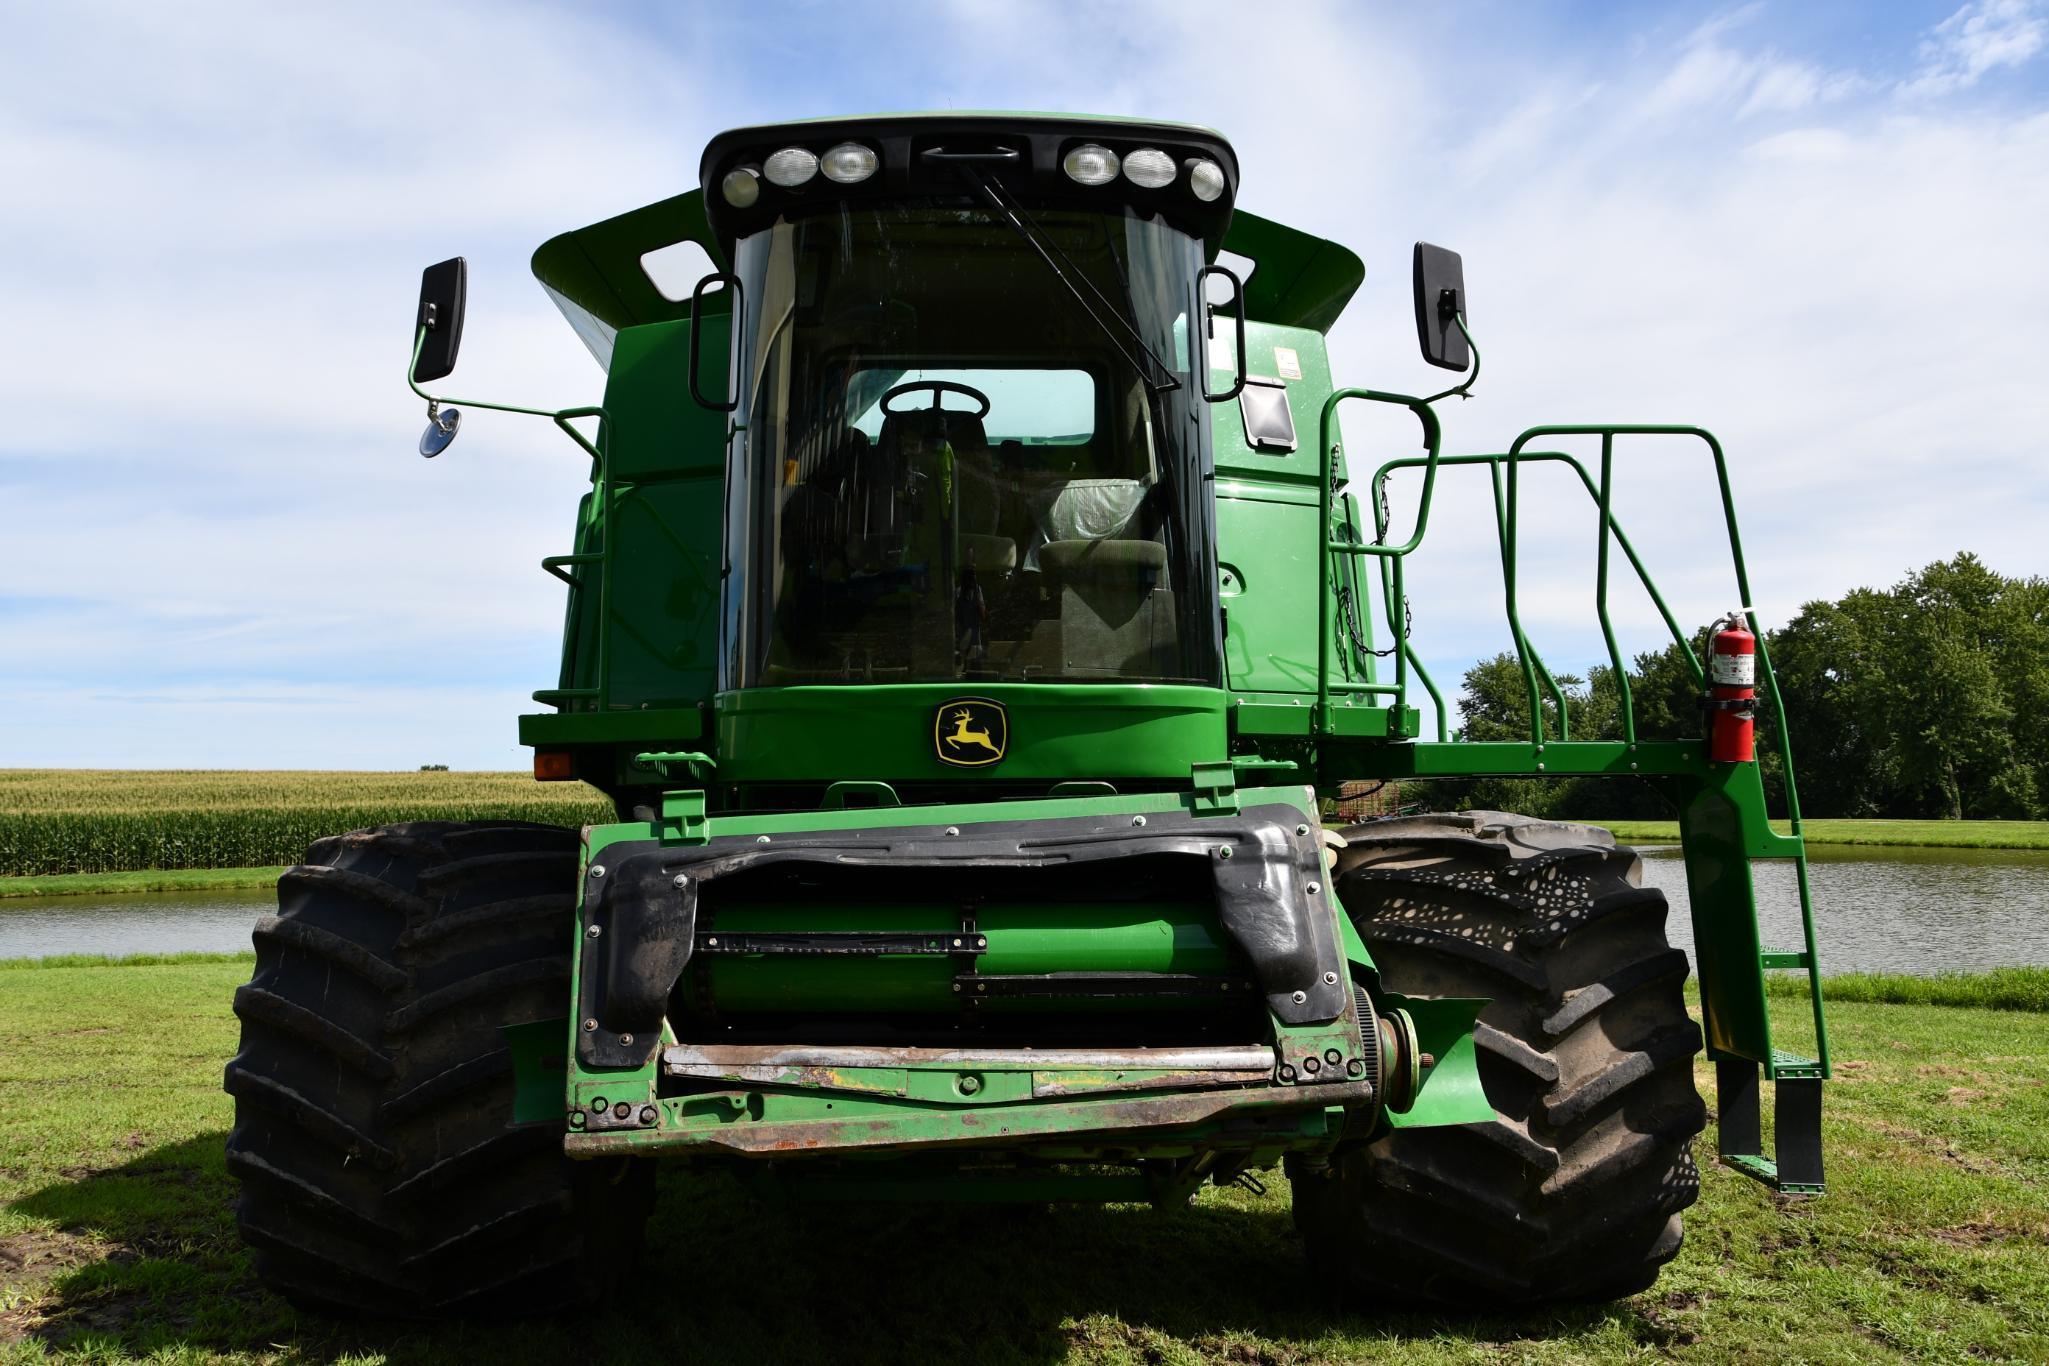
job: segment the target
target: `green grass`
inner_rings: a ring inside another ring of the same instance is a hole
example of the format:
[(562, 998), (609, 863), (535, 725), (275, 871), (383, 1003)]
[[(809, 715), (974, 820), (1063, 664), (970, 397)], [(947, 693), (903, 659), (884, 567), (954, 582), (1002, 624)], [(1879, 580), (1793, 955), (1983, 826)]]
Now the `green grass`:
[(0, 770), (0, 878), (140, 870), (249, 868), (297, 863), (314, 839), (397, 821), (511, 819), (578, 825), (612, 819), (611, 802), (581, 783), (540, 783), (520, 772), (377, 772)]
[[(2016, 1011), (2049, 1012), (2049, 968), (2032, 966), (2000, 968), (1978, 973), (1947, 973), (1928, 977), (1894, 973), (1851, 973), (1823, 977), (1823, 996), (1832, 1009), (1837, 1002), (1957, 1007)], [(1806, 999), (1805, 977), (1789, 974), (1767, 975), (1767, 991), (1772, 997)]]
[[(711, 1360), (1230, 1363), (1582, 1361), (1631, 1357), (1688, 1360), (2049, 1359), (2049, 1014), (1844, 1003), (1833, 1011), (1840, 1079), (1830, 1087), (1826, 1128), (1832, 1195), (1819, 1201), (1786, 1200), (1710, 1164), (1685, 1249), (1652, 1291), (1618, 1303), (1516, 1315), (1440, 1315), (1351, 1307), (1303, 1259), (1277, 1178), (1265, 1195), (1209, 1191), (1187, 1212), (1076, 1208), (1041, 1212), (889, 1206), (810, 1209), (756, 1205), (726, 1179), (667, 1169), (651, 1233), (655, 1271), (628, 1291), (639, 1303), (580, 1321), (441, 1327), (334, 1323), (299, 1315), (255, 1286), (232, 1228), (233, 1189), (220, 1154), (232, 1110), (218, 1083), (237, 1036), (227, 1000), (248, 971), (247, 959), (122, 968), (61, 967), (9, 975), (0, 1000), (0, 1363), (46, 1360), (409, 1361)], [(1697, 1072), (1712, 1105), (1712, 1069)], [(1798, 1005), (1779, 1002), (1791, 1031)]]
[(38, 877), (0, 877), (0, 900), (5, 898), (273, 888), (284, 865), (240, 868), (151, 870), (50, 875)]
[[(2049, 849), (2049, 821), (2001, 820), (1970, 820), (1966, 821), (1814, 818), (1804, 821), (1807, 844), (2033, 849)], [(1595, 821), (1609, 829), (1624, 843), (1677, 843), (1680, 839), (1677, 821)], [(1772, 826), (1783, 834), (1791, 831), (1788, 822), (1775, 821)]]

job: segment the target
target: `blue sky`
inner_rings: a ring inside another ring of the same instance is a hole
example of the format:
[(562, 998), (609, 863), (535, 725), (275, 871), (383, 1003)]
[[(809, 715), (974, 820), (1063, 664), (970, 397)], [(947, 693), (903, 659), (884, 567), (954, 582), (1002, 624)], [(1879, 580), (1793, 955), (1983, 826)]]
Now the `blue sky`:
[[(688, 188), (706, 138), (736, 123), (901, 108), (1037, 108), (1181, 118), (1223, 128), (1241, 152), (1244, 206), (1345, 242), (1367, 261), (1368, 282), (1332, 336), (1336, 369), (1349, 382), (1413, 391), (1436, 377), (1415, 359), (1406, 301), (1408, 244), (1420, 236), (1462, 249), (1487, 370), (1478, 398), (1447, 413), (1452, 449), (1498, 449), (1526, 424), (1598, 418), (1703, 422), (1728, 442), (1759, 608), (1768, 619), (1967, 548), (2007, 573), (2049, 573), (2049, 252), (2049, 6), (2039, 0), (1869, 4), (1777, 2), (1729, 7), (1493, 4), (1296, 6), (893, 4), (701, 6), (40, 6), (12, 14), (0, 83), (0, 400), (0, 765), (522, 767), (512, 719), (554, 675), (561, 598), (536, 561), (566, 548), (585, 463), (542, 422), (476, 413), (450, 454), (429, 465), (411, 452), (423, 415), (400, 381), (419, 266), (458, 252), (471, 260), (471, 300), (458, 393), (548, 404), (596, 401), (602, 377), (526, 273), (526, 255), (545, 236)], [(1734, 606), (1709, 481), (1697, 460), (1651, 448), (1628, 452), (1619, 508), (1688, 622)], [(1412, 571), (1418, 642), (1443, 677), (1506, 644), (1483, 503), (1452, 488)], [(1592, 516), (1533, 479), (1524, 621), (1556, 668), (1602, 658), (1591, 612)], [(1360, 421), (1346, 429), (1352, 450), (1403, 448), (1409, 431)], [(1657, 644), (1647, 605), (1622, 602), (1626, 649)]]

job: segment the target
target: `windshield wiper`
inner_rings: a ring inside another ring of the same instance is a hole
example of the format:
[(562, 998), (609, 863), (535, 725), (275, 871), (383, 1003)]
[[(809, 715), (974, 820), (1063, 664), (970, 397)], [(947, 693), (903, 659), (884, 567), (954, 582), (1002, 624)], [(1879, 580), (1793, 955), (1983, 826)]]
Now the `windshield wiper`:
[[(1182, 387), (1172, 370), (1149, 345), (1137, 328), (1066, 255), (1013, 197), (1007, 204), (1005, 196), (972, 165), (963, 163), (957, 168), (998, 213), (1005, 223), (1027, 243), (1103, 334), (1140, 376), (1150, 392), (1158, 394)], [(1097, 302), (1124, 330), (1162, 378), (1158, 383), (1147, 374), (1147, 368), (1097, 309)]]

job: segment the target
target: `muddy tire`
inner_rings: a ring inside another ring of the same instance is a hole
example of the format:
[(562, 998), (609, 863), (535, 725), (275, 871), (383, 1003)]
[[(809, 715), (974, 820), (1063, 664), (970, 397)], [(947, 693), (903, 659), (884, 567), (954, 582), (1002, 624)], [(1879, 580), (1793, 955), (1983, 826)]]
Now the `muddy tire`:
[(1317, 1264), (1339, 1270), (1356, 1292), (1371, 1299), (1510, 1307), (1624, 1296), (1648, 1287), (1682, 1244), (1681, 1212), (1699, 1195), (1692, 1145), (1706, 1118), (1691, 1072), (1702, 1040), (1681, 996), (1688, 959), (1665, 938), (1665, 896), (1641, 885), (1641, 861), (1603, 830), (1486, 811), (1383, 820), (1347, 829), (1336, 888), (1391, 991), (1418, 997), (1488, 997), (1476, 1035), (1481, 1078), (1498, 1117), (1491, 1123), (1385, 1132), (1320, 1168), (1293, 1163), (1294, 1214)]
[(613, 1283), (637, 1249), (651, 1190), (644, 1164), (567, 1162), (557, 1126), (512, 1126), (512, 1069), (501, 1027), (565, 1016), (578, 857), (576, 831), (522, 823), (414, 822), (320, 840), (279, 882), (279, 913), (256, 924), (256, 972), (234, 999), (242, 1043), (224, 1078), (236, 1108), (225, 1161), (241, 1185), (237, 1223), (262, 1281), (298, 1305), (332, 1313), (409, 1318), (565, 1310), (596, 1298), (600, 1257)]

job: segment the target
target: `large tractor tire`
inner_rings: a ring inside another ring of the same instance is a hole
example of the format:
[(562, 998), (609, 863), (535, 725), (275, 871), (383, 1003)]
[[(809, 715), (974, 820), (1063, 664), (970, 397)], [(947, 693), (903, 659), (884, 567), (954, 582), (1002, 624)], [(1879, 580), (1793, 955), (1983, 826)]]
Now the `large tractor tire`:
[(1506, 1307), (1618, 1297), (1646, 1289), (1681, 1246), (1682, 1212), (1699, 1194), (1692, 1145), (1706, 1118), (1691, 1072), (1702, 1038), (1681, 996), (1689, 964), (1666, 938), (1664, 894), (1641, 886), (1641, 860), (1604, 830), (1486, 811), (1382, 820), (1347, 829), (1335, 885), (1390, 990), (1412, 997), (1486, 997), (1476, 1034), (1480, 1076), (1498, 1117), (1492, 1122), (1444, 1128), (1389, 1129), (1322, 1166), (1292, 1164), (1295, 1217), (1316, 1262), (1341, 1273), (1356, 1292), (1375, 1300)]
[(558, 1125), (513, 1126), (512, 1070), (501, 1027), (565, 1016), (578, 857), (576, 831), (527, 823), (416, 822), (323, 839), (279, 881), (280, 913), (257, 922), (255, 975), (234, 997), (243, 1041), (224, 1078), (236, 1111), (225, 1160), (242, 1185), (237, 1219), (261, 1280), (298, 1305), (327, 1312), (402, 1318), (549, 1312), (587, 1303), (631, 1266), (652, 1192), (645, 1164), (568, 1162)]

